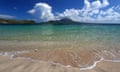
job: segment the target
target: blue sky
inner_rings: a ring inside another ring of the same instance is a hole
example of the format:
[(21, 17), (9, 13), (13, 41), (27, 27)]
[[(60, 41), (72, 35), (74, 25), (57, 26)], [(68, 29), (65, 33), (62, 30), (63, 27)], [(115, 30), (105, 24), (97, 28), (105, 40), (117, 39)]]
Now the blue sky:
[(0, 17), (2, 18), (6, 18), (23, 19), (33, 19), (40, 22), (40, 21), (44, 21), (53, 20), (64, 18), (69, 18), (76, 21), (91, 22), (107, 22), (111, 22), (112, 19), (114, 23), (115, 22), (120, 22), (119, 20), (120, 18), (120, 4), (119, 6), (120, 0), (88, 0), (0, 0)]
[(79, 0), (68, 1), (64, 0), (0, 0), (0, 14), (6, 14), (7, 15), (16, 16), (16, 18), (21, 19), (25, 19), (31, 17), (30, 14), (27, 13), (27, 11), (31, 9), (32, 7), (33, 9), (33, 6), (37, 3), (42, 2), (47, 3), (53, 7), (53, 12), (63, 12), (65, 9), (70, 8), (81, 8), (82, 4), (83, 6), (83, 1)]

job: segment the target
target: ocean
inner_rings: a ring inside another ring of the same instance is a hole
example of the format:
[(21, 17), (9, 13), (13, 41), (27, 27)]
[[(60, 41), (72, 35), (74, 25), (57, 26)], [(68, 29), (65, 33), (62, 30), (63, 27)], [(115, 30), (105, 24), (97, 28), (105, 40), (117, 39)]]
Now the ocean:
[(119, 43), (120, 41), (119, 37), (120, 35), (120, 25), (0, 25), (0, 40), (19, 40), (17, 41), (21, 40), (26, 41), (27, 39), (27, 41), (31, 40), (32, 42), (32, 40), (39, 41), (79, 41), (77, 42), (81, 41), (85, 41), (87, 42), (89, 41), (94, 42), (92, 41), (105, 42), (110, 42)]
[(82, 50), (80, 51), (85, 51), (96, 50), (100, 51), (100, 53), (98, 52), (103, 58), (109, 61), (116, 61), (116, 62), (120, 60), (120, 25), (88, 25), (90, 24), (84, 25), (85, 24), (79, 25), (78, 24), (72, 25), (54, 25), (48, 24), (50, 25), (0, 25), (0, 51), (5, 51), (3, 52), (10, 51), (29, 50), (41, 48), (59, 48), (76, 49), (78, 48)]

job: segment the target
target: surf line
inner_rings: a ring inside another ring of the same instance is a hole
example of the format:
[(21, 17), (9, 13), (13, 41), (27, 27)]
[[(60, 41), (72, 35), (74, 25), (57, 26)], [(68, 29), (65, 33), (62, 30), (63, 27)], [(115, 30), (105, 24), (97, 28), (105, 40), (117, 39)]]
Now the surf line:
[(95, 61), (94, 64), (88, 67), (82, 68), (79, 69), (82, 70), (89, 70), (95, 68), (97, 64), (98, 63), (102, 61), (115, 62), (120, 62), (120, 60), (109, 60), (105, 59), (102, 57), (99, 61)]
[(49, 63), (63, 66), (64, 67), (71, 67), (73, 66), (69, 65), (64, 66), (63, 64), (57, 63), (46, 61), (41, 60), (37, 60), (27, 57), (29, 58), (21, 57), (14, 57), (15, 55), (23, 53), (28, 53), (30, 51), (18, 51), (14, 52), (0, 52), (0, 55), (3, 56), (7, 56), (11, 59), (9, 60), (22, 59), (35, 62), (41, 62), (39, 63), (43, 62), (41, 63), (45, 62), (43, 63)]
[[(82, 68), (79, 69), (82, 70), (89, 70), (95, 68), (97, 64), (98, 63), (102, 61), (106, 61), (115, 62), (120, 62), (120, 60), (110, 60), (104, 59), (102, 56), (101, 59), (97, 61), (93, 61), (95, 62), (90, 66)], [(15, 57), (14, 59), (15, 54), (25, 53), (29, 51), (24, 51), (20, 52), (22, 51), (18, 51), (14, 53), (4, 52), (0, 52), (0, 55), (3, 56), (10, 56), (11, 61), (12, 60), (16, 59)], [(29, 58), (21, 57), (17, 57), (17, 59), (22, 59), (26, 59), (30, 61), (39, 62), (49, 63), (59, 65), (61, 65), (65, 67), (71, 67), (73, 66), (69, 65), (64, 66), (63, 64), (51, 62), (47, 62), (42, 60), (37, 60)]]
[(97, 63), (98, 63), (104, 60), (104, 58), (102, 56), (101, 59), (98, 61), (96, 61), (93, 63), (94, 64), (88, 67), (82, 68), (79, 69), (81, 70), (85, 70), (94, 69), (92, 68), (96, 67)]

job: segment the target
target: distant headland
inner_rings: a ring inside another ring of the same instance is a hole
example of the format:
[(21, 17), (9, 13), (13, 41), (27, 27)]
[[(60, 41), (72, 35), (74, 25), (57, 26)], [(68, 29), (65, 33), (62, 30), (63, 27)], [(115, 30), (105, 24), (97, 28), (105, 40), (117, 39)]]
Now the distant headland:
[(96, 23), (84, 22), (80, 22), (74, 21), (68, 18), (64, 18), (60, 20), (52, 20), (44, 22), (37, 22), (33, 20), (20, 20), (10, 19), (6, 19), (0, 18), (0, 25), (77, 25), (75, 24), (80, 25), (84, 24), (87, 25), (120, 25), (120, 23)]
[(55, 24), (53, 25), (62, 24), (75, 24), (75, 23), (79, 24), (79, 22), (76, 22), (70, 19), (66, 18), (59, 20), (52, 20), (45, 22), (36, 22), (33, 20), (20, 20), (10, 19), (6, 19), (0, 18), (0, 24)]
[(10, 19), (6, 19), (0, 18), (0, 24), (35, 24), (35, 21), (31, 20), (20, 20)]

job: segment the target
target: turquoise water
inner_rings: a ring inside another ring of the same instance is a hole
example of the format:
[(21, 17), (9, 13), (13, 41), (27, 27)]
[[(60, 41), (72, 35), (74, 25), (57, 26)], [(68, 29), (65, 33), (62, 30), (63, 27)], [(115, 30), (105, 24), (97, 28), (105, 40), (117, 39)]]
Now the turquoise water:
[[(28, 48), (28, 49), (33, 48), (55, 48), (79, 48), (87, 50), (97, 49), (101, 51), (101, 54), (104, 58), (112, 60), (120, 60), (120, 25), (0, 25), (0, 42), (4, 44), (2, 44), (0, 44), (1, 50), (6, 50), (7, 47), (12, 50), (17, 48), (19, 51), (19, 49), (23, 49)], [(27, 40), (27, 45), (23, 43), (19, 42), (20, 41), (24, 41), (26, 43)], [(13, 44), (11, 43), (9, 41), (17, 41), (18, 42), (13, 42)], [(29, 43), (28, 45), (29, 40), (31, 42), (31, 41), (34, 43)], [(9, 42), (4, 42), (5, 41), (7, 41)], [(65, 43), (68, 42), (70, 43)], [(7, 43), (5, 44), (3, 43)], [(39, 42), (41, 43), (38, 43)]]
[(75, 42), (79, 44), (80, 43), (89, 43), (90, 41), (90, 43), (94, 42), (92, 43), (103, 44), (110, 44), (109, 47), (112, 43), (112, 45), (119, 49), (120, 39), (120, 25), (0, 25), (0, 40), (8, 40), (13, 41), (11, 40), (24, 41), (60, 41)]
[(88, 41), (109, 41), (120, 42), (120, 37), (119, 39), (120, 33), (120, 25), (0, 25), (0, 40), (24, 40), (22, 41), (26, 40), (30, 40), (45, 41), (81, 41), (79, 40)]

